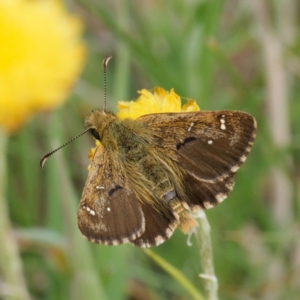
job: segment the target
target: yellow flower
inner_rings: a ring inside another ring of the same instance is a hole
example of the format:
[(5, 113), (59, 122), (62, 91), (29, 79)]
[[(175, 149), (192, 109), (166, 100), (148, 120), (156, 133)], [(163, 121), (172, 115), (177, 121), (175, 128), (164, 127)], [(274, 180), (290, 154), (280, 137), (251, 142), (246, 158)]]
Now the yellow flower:
[[(88, 159), (92, 161), (93, 157), (98, 146), (102, 144), (101, 143), (100, 141), (95, 139), (95, 141), (96, 147), (91, 148), (88, 153)], [(90, 170), (91, 165), (88, 165), (88, 170)]]
[(0, 127), (9, 132), (16, 130), (36, 111), (54, 109), (64, 102), (78, 75), (82, 68), (85, 57), (85, 49), (80, 39), (82, 28), (80, 21), (75, 17), (68, 15), (59, 0), (45, 0), (41, 1), (29, 0), (0, 0), (0, 39), (1, 43), (0, 52)]
[(169, 112), (183, 112), (196, 111), (200, 110), (197, 104), (194, 100), (189, 99), (185, 105), (181, 106), (181, 100), (179, 96), (175, 93), (173, 88), (170, 92), (165, 91), (164, 89), (159, 87), (154, 87), (154, 94), (145, 89), (138, 92), (140, 94), (139, 98), (135, 101), (119, 101), (118, 104), (119, 113), (117, 113), (118, 117), (122, 119), (126, 118), (130, 118), (135, 119), (143, 115), (152, 113)]
[[(171, 112), (185, 112), (198, 111), (200, 110), (197, 104), (194, 100), (188, 99), (187, 103), (181, 106), (181, 100), (179, 96), (175, 93), (173, 89), (169, 92), (165, 91), (164, 89), (159, 87), (154, 87), (154, 94), (145, 89), (137, 92), (141, 95), (136, 101), (118, 101), (118, 107), (119, 111), (117, 115), (120, 119), (129, 118), (135, 119), (143, 115), (152, 113)], [(96, 141), (96, 146), (97, 147), (90, 149), (88, 157), (92, 161), (96, 148), (101, 144), (98, 140), (94, 140)], [(90, 170), (90, 164), (87, 169)]]

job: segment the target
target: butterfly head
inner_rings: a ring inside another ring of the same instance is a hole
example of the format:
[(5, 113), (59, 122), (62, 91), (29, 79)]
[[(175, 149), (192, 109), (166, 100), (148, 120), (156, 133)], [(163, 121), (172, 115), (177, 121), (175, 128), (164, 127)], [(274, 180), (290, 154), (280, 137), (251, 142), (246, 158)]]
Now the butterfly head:
[(87, 118), (86, 118), (84, 123), (87, 129), (89, 129), (95, 139), (100, 140), (102, 139), (104, 129), (111, 123), (113, 123), (117, 118), (113, 113), (105, 111), (106, 110), (93, 110)]

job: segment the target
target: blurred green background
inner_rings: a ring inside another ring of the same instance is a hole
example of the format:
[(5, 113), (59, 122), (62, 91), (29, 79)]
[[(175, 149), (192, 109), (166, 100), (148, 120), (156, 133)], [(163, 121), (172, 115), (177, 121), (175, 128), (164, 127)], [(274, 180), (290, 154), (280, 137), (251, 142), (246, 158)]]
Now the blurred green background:
[[(299, 224), (300, 182), (300, 109), (299, 92), (300, 58), (299, 1), (262, 0), (145, 1), (131, 1), (69, 0), (64, 2), (70, 12), (80, 16), (85, 28), (84, 38), (87, 48), (87, 60), (83, 71), (64, 106), (54, 111), (36, 115), (19, 131), (10, 137), (7, 147), (7, 174), (6, 197), (8, 202), (10, 218), (18, 244), (25, 281), (32, 299), (147, 299), (191, 299), (187, 292), (138, 248), (128, 245), (113, 247), (95, 245), (82, 238), (77, 227), (76, 210), (87, 175), (88, 153), (94, 142), (90, 135), (85, 135), (49, 159), (43, 171), (39, 168), (39, 160), (47, 152), (61, 145), (84, 130), (83, 121), (89, 110), (103, 106), (103, 79), (101, 63), (104, 56), (113, 55), (108, 67), (107, 87), (109, 109), (115, 110), (117, 101), (136, 99), (137, 90), (159, 86), (168, 90), (173, 87), (180, 96), (195, 99), (202, 110), (233, 109), (245, 111), (256, 117), (258, 124), (257, 138), (250, 156), (237, 175), (234, 191), (225, 202), (206, 213), (210, 222), (216, 274), (218, 278), (220, 299), (300, 299), (300, 228)], [(199, 290), (203, 291), (202, 279), (198, 276), (201, 272), (197, 243), (193, 237), (191, 247), (187, 246), (187, 237), (177, 230), (171, 240), (152, 250), (179, 269)], [(0, 272), (0, 297), (10, 293), (9, 287), (2, 281)]]

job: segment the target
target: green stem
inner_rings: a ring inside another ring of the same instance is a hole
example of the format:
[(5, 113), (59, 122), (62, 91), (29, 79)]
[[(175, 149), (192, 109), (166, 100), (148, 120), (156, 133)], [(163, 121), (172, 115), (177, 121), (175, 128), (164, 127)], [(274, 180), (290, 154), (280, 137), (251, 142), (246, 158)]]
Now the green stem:
[(196, 239), (197, 239), (199, 247), (199, 251), (202, 267), (203, 272), (199, 275), (204, 281), (204, 286), (207, 300), (218, 300), (218, 281), (214, 271), (214, 267), (212, 246), (210, 234), (210, 226), (205, 214), (204, 211), (199, 211), (199, 213), (195, 216), (198, 220), (199, 225), (195, 230)]
[(205, 299), (192, 283), (177, 269), (172, 265), (162, 258), (150, 250), (145, 248), (144, 252), (159, 265), (168, 273), (180, 283), (190, 295), (192, 299), (199, 300), (203, 300)]
[(9, 218), (8, 208), (5, 194), (6, 186), (6, 153), (7, 137), (5, 133), (0, 130), (0, 246), (0, 273), (2, 277), (0, 283), (1, 286), (0, 291), (0, 299), (19, 300), (29, 300), (30, 298), (25, 282), (22, 269), (22, 263), (19, 254), (17, 243), (12, 230)]

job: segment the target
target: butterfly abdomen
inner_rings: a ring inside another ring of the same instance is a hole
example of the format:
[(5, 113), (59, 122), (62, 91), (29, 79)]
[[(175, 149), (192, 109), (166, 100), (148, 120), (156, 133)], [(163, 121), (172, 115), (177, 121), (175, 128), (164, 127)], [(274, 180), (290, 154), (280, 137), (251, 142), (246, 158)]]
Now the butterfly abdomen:
[(169, 204), (174, 212), (179, 216), (179, 228), (186, 234), (194, 227), (198, 226), (198, 224), (185, 209), (182, 204), (180, 200), (177, 197), (169, 202)]

